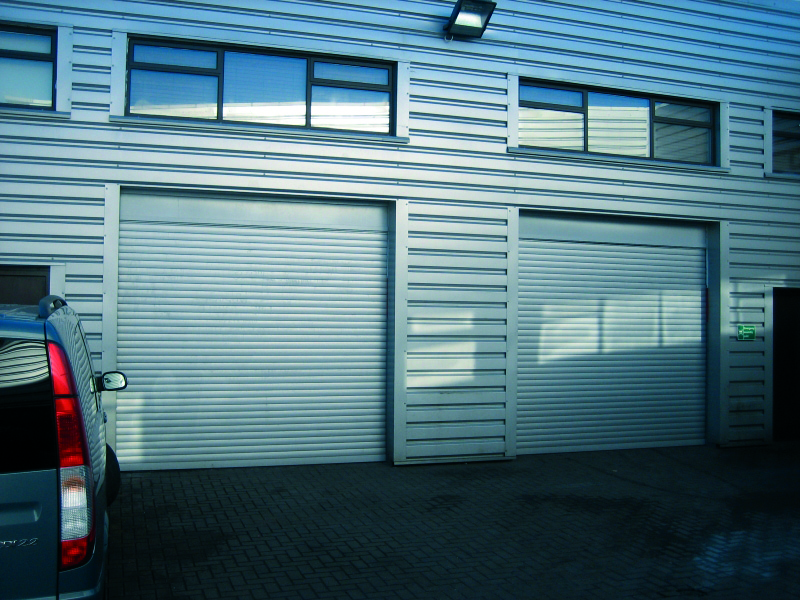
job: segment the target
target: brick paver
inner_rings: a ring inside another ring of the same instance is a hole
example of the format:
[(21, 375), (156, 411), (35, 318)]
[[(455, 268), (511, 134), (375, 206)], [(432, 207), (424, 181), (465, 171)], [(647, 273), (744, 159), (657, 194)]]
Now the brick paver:
[(800, 442), (769, 446), (732, 449), (697, 447), (529, 456), (506, 462), (394, 467), (380, 463), (124, 473), (120, 498), (112, 508), (110, 585), (112, 599), (242, 598), (341, 599), (505, 599), (509, 598), (654, 599), (704, 598), (734, 600), (800, 598)]

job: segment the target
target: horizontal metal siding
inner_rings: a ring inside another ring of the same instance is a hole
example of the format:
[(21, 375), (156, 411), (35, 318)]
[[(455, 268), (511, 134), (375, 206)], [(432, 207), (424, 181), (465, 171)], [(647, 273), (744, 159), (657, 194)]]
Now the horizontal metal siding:
[[(3, 185), (13, 181), (26, 189), (15, 201), (35, 210), (64, 209), (69, 198), (78, 217), (85, 203), (97, 202), (97, 182), (215, 189), (346, 198), (403, 199), (421, 202), (488, 203), (550, 209), (734, 221), (766, 241), (785, 225), (799, 225), (798, 182), (764, 178), (764, 106), (800, 110), (800, 13), (794, 3), (712, 2), (707, 1), (627, 3), (571, 0), (555, 4), (508, 0), (500, 3), (482, 40), (476, 43), (444, 42), (441, 27), (453, 6), (413, 0), (399, 4), (391, 0), (346, 3), (271, 1), (258, 4), (224, 0), (165, 5), (132, 1), (116, 7), (104, 2), (55, 1), (43, 5), (0, 1), (5, 21), (74, 26), (73, 78), (76, 89), (71, 119), (49, 119), (43, 114), (0, 115)], [(111, 31), (153, 35), (411, 62), (410, 144), (388, 144), (255, 129), (186, 127), (174, 123), (108, 122), (107, 105), (121, 96), (111, 81)], [(506, 154), (507, 74), (730, 103), (730, 173), (618, 164), (602, 161)], [(40, 242), (21, 229), (18, 236), (3, 237), (2, 253), (13, 262), (56, 260), (67, 264), (68, 294), (91, 316), (92, 346), (98, 352), (103, 271), (94, 234), (55, 242), (44, 251)], [(796, 271), (766, 245), (755, 262), (743, 257), (758, 246), (746, 240), (734, 241), (733, 283), (800, 285)], [(67, 190), (62, 198), (38, 191), (54, 182)]]
[[(386, 231), (272, 227), (269, 223), (244, 225), (132, 221), (121, 221), (117, 360), (132, 382), (127, 390), (118, 394), (117, 437), (119, 460), (126, 469), (284, 464), (384, 460), (385, 454), (386, 336)], [(182, 205), (190, 221), (196, 213), (190, 200)], [(319, 213), (335, 211), (335, 207), (318, 206)]]
[(504, 209), (414, 203), (409, 206), (408, 237), (408, 278), (406, 458), (418, 462), (456, 457), (473, 458), (503, 456), (506, 451), (506, 426), (507, 260), (508, 211)]
[(0, 264), (42, 266), (63, 265), (65, 276), (65, 299), (81, 316), (96, 370), (100, 369), (102, 299), (104, 190), (103, 186), (87, 182), (76, 184), (45, 178), (31, 179), (0, 175)]
[[(730, 318), (727, 335), (723, 341), (730, 365), (728, 385), (729, 401), (728, 421), (729, 425), (725, 441), (730, 444), (762, 443), (768, 440), (766, 417), (770, 400), (766, 390), (772, 385), (767, 379), (768, 342), (766, 334), (767, 321), (766, 316), (766, 293), (764, 284), (745, 284), (739, 283), (732, 286), (730, 297)], [(737, 324), (755, 325), (757, 338), (753, 341), (737, 341)]]
[[(727, 417), (729, 425), (725, 442), (732, 445), (762, 443), (770, 440), (772, 423), (767, 421), (772, 412), (772, 382), (769, 377), (771, 370), (772, 337), (767, 332), (773, 326), (767, 314), (771, 288), (780, 287), (800, 288), (800, 226), (792, 210), (784, 212), (787, 221), (767, 226), (739, 221), (730, 224), (730, 309), (726, 335), (723, 340), (730, 367), (728, 380), (729, 404)], [(737, 328), (739, 324), (756, 325), (756, 341), (737, 341)]]
[(523, 239), (520, 245), (519, 383), (518, 388), (517, 447), (520, 453), (585, 450), (704, 443), (705, 431), (705, 251), (700, 248), (659, 247), (608, 243)]
[(73, 78), (71, 94), (73, 115), (80, 121), (106, 122), (109, 110), (111, 90), (111, 41), (112, 33), (109, 29), (92, 27), (76, 27), (73, 32), (73, 51), (72, 74)]

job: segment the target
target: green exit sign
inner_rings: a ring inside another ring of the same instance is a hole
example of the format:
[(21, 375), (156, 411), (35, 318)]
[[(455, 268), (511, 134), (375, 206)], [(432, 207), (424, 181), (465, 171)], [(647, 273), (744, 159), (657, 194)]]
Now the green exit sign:
[(738, 325), (737, 340), (740, 341), (755, 341), (756, 337), (756, 325)]

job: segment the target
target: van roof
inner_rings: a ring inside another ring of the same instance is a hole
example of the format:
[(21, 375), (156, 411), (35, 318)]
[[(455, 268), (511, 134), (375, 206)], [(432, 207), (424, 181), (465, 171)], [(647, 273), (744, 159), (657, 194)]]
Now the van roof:
[(26, 321), (37, 320), (39, 317), (39, 311), (38, 306), (32, 305), (24, 305), (0, 304), (0, 318)]

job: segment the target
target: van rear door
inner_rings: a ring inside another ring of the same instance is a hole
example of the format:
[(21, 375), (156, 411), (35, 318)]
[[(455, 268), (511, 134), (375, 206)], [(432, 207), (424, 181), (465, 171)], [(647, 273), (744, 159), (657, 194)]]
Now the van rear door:
[(44, 341), (2, 336), (0, 332), (0, 598), (20, 599), (37, 598), (56, 598), (57, 592), (59, 533), (58, 462), (54, 404)]

